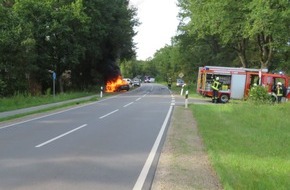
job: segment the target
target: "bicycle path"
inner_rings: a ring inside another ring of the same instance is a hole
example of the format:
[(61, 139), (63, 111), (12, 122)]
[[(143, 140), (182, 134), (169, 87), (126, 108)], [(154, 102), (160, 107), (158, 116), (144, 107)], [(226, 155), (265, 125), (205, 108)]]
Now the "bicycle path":
[(36, 106), (32, 107), (19, 109), (10, 111), (2, 112), (0, 112), (0, 119), (10, 117), (17, 115), (23, 114), (36, 112), (39, 111), (46, 109), (55, 107), (63, 105), (70, 103), (71, 103), (89, 100), (96, 97), (100, 97), (97, 95), (94, 95), (90, 96), (79, 98), (69, 100), (53, 103)]

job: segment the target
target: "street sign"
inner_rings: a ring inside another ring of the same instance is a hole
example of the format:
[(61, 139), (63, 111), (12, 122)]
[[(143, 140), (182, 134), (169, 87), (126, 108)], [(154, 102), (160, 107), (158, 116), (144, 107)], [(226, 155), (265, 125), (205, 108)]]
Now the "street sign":
[(52, 74), (53, 80), (56, 80), (56, 73), (54, 71)]
[(183, 78), (184, 75), (181, 71), (181, 74), (180, 72), (178, 76), (181, 78)]

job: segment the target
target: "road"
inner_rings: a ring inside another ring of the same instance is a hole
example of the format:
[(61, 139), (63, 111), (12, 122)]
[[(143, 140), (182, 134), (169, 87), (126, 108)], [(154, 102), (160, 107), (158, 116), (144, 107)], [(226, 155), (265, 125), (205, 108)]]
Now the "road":
[(134, 90), (93, 103), (76, 107), (70, 109), (4, 126), (0, 126), (0, 189), (19, 190), (36, 190), (67, 189), (72, 190), (87, 189), (125, 190), (132, 189), (149, 189), (154, 173), (157, 161), (174, 104), (175, 100), (166, 87), (156, 84), (145, 84)]

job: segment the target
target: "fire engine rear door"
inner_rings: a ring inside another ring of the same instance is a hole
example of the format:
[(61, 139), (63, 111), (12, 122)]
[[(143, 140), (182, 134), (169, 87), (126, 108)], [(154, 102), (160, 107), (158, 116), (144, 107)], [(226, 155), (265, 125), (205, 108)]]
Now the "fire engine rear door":
[(246, 75), (242, 75), (234, 74), (232, 75), (231, 84), (231, 98), (236, 99), (242, 99), (244, 95), (244, 90), (246, 79)]

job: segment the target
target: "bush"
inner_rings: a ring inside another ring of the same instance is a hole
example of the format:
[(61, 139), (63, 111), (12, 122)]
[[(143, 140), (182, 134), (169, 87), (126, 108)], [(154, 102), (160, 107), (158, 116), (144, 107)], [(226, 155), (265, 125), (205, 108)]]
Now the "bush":
[(272, 103), (271, 95), (270, 95), (265, 87), (261, 86), (256, 86), (252, 88), (251, 89), (249, 95), (249, 100), (255, 102), (253, 103), (264, 104), (268, 104)]

